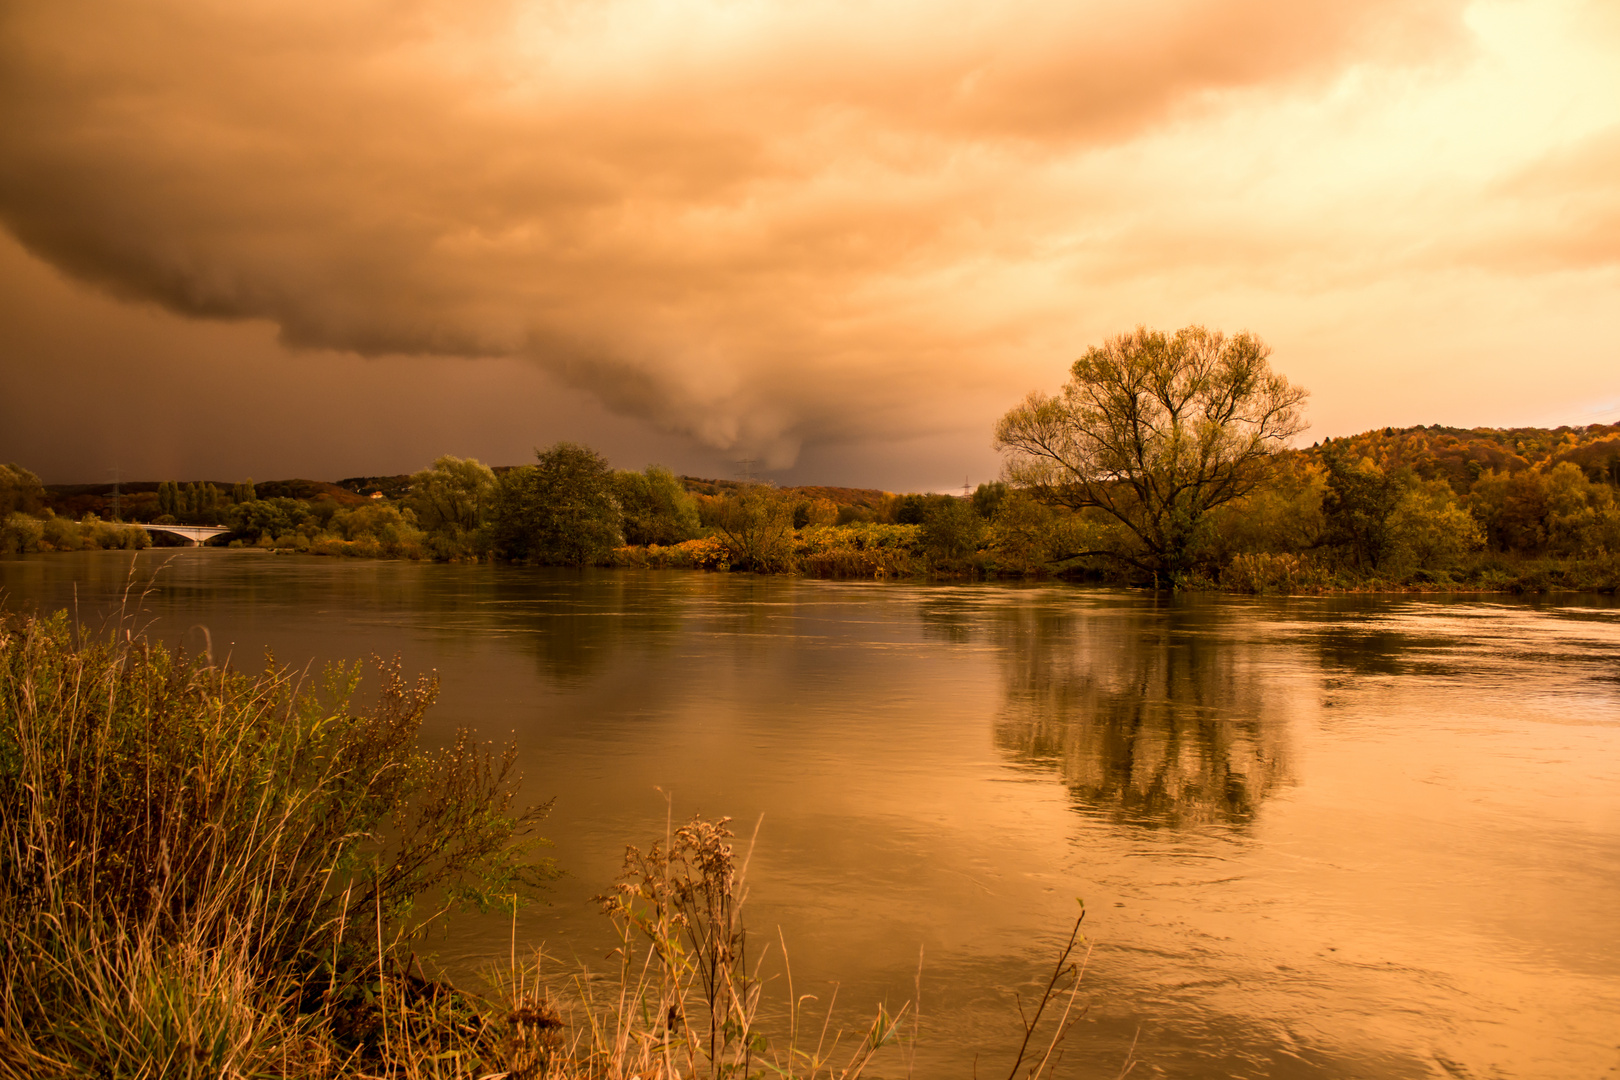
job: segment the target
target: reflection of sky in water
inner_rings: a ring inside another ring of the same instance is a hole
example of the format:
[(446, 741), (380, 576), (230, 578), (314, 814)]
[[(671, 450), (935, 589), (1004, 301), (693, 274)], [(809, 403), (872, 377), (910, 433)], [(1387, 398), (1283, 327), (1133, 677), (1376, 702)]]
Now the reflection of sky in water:
[[(677, 812), (732, 813), (745, 833), (764, 815), (751, 874), (752, 926), (766, 939), (782, 925), (800, 991), (839, 978), (850, 1011), (911, 996), (919, 946), (925, 950), (922, 1075), (991, 1074), (1017, 1026), (1008, 991), (1031, 980), (1083, 895), (1096, 948), (1087, 977), (1092, 1008), (1071, 1046), (1093, 1073), (1112, 1074), (1140, 1027), (1138, 1075), (1328, 1077), (1599, 1075), (1620, 1062), (1611, 1033), (1620, 995), (1620, 610), (1612, 602), (1532, 604), (1498, 600), (1158, 598), (1057, 587), (877, 585), (677, 573), (585, 574), (184, 552), (164, 570), (140, 617), (173, 639), (207, 626), (217, 649), (256, 659), (266, 645), (286, 661), (401, 653), (407, 667), (439, 669), (445, 684), (429, 735), (469, 722), (494, 739), (514, 732), (534, 796), (559, 796), (549, 831), (571, 876), (520, 922), (519, 935), (596, 964), (607, 941), (589, 900), (614, 874), (621, 845), (658, 834), (669, 790)], [(0, 584), (13, 603), (79, 604), (86, 619), (124, 588), (128, 555), (86, 554), (0, 560)], [(508, 923), (468, 919), (439, 951), (463, 969), (508, 948)]]

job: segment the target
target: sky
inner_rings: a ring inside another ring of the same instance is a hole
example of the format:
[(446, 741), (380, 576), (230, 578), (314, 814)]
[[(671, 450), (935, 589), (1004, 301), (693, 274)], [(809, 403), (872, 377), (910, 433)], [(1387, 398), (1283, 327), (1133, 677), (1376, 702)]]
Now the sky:
[(909, 490), (947, 490), (996, 478), (991, 426), (1031, 390), (1057, 390), (1084, 349), (1138, 325), (1254, 331), (1273, 348), (1272, 367), (1311, 391), (1306, 441), (1389, 425), (1550, 426), (1620, 421), (1620, 2), (1573, 0), (1079, 0), (681, 0), (0, 0), (0, 455), (59, 483), (133, 479), (335, 478), (414, 471), (444, 452), (512, 465), (561, 438), (590, 444), (619, 467)]

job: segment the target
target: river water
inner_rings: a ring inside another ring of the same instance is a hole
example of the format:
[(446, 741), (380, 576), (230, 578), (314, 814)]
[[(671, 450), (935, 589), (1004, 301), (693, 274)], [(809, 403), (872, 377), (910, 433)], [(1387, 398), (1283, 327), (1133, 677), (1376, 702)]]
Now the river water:
[[(897, 1004), (922, 991), (917, 1077), (1005, 1076), (1020, 1028), (1013, 993), (1029, 994), (1085, 900), (1091, 953), (1081, 999), (1091, 1007), (1069, 1039), (1064, 1075), (1114, 1077), (1135, 1043), (1135, 1077), (1595, 1077), (1620, 1075), (1620, 607), (1605, 598), (1175, 598), (1061, 586), (841, 583), (688, 572), (588, 572), (337, 560), (203, 549), (0, 558), (0, 592), (7, 607), (71, 607), (92, 624), (120, 608), (154, 634), (255, 667), (266, 650), (295, 666), (380, 653), (444, 680), (426, 734), (438, 740), (459, 724), (519, 745), (527, 797), (557, 799), (546, 829), (567, 876), (516, 922), (517, 944), (601, 969), (610, 936), (591, 899), (613, 880), (624, 845), (661, 837), (667, 814), (732, 815), (739, 833), (759, 835), (748, 875), (754, 939), (785, 939), (797, 992), (839, 993), (840, 1018), (854, 1026), (877, 1000)], [(508, 955), (515, 928), (505, 919), (468, 917), (429, 945), (454, 972)], [(903, 1076), (903, 1054), (879, 1072)]]

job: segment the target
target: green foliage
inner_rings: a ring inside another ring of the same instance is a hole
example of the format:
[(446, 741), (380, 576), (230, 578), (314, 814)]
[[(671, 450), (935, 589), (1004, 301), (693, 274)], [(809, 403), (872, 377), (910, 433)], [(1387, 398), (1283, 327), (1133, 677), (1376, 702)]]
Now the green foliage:
[(310, 520), (322, 530), (329, 528), (331, 521), (341, 509), (337, 502), (328, 495), (323, 495), (305, 504)]
[(219, 524), (222, 519), (222, 504), (221, 493), (213, 484), (205, 482), (192, 482), (182, 485), (175, 481), (164, 481), (159, 484), (156, 502), (157, 516), (189, 524)]
[(943, 495), (929, 505), (923, 519), (921, 538), (922, 544), (929, 557), (936, 562), (953, 562), (965, 559), (976, 551), (986, 529), (986, 521), (976, 512), (971, 501)]
[(0, 462), (0, 517), (16, 512), (25, 513), (35, 513), (40, 507), (43, 494), (43, 487), (38, 476), (27, 469), (15, 463), (5, 464)]
[(537, 465), (509, 470), (500, 476), (495, 496), (493, 530), (495, 551), (509, 559), (527, 559), (546, 564), (582, 566), (606, 562), (622, 540), (620, 529), (621, 512), (614, 493), (614, 473), (606, 460), (590, 448), (561, 441), (546, 451), (537, 451)]
[(1466, 555), (1485, 546), (1485, 533), (1467, 509), (1459, 505), (1451, 486), (1442, 479), (1420, 480), (1408, 473), (1400, 488), (1397, 502), (1388, 520), (1389, 549), (1387, 562), (1396, 573), (1413, 570), (1442, 571), (1458, 566)]
[(986, 547), (998, 568), (1004, 572), (1028, 576), (1047, 572), (1056, 556), (1060, 542), (1059, 512), (1022, 490), (1014, 489), (1001, 502), (987, 530)]
[(1469, 495), (1473, 514), (1483, 523), (1493, 549), (1526, 554), (1549, 553), (1564, 556), (1590, 556), (1620, 550), (1620, 510), (1616, 504), (1615, 489), (1604, 479), (1592, 480), (1574, 462), (1565, 461), (1549, 469), (1529, 469), (1507, 474), (1490, 471), (1481, 475)]
[(894, 506), (891, 520), (896, 524), (909, 525), (920, 525), (924, 523), (934, 499), (932, 496), (917, 494), (908, 494), (900, 497)]
[(758, 483), (744, 486), (735, 493), (720, 497), (714, 509), (715, 534), (730, 550), (730, 563), (734, 568), (759, 572), (785, 572), (794, 569), (794, 497), (766, 484)]
[(982, 518), (989, 520), (994, 517), (996, 512), (1009, 493), (1009, 486), (1003, 481), (981, 483), (972, 495), (972, 507)]
[(436, 459), (431, 468), (413, 474), (410, 479), (410, 494), (407, 504), (415, 512), (418, 524), (429, 532), (458, 536), (473, 532), (483, 525), (490, 511), (496, 487), (495, 475), (491, 469), (475, 459), (445, 455)]
[(251, 542), (263, 537), (274, 539), (289, 533), (310, 517), (305, 504), (299, 500), (286, 498), (275, 498), (237, 503), (226, 511), (225, 519), (235, 536)]
[(1613, 487), (1605, 480), (1591, 481), (1574, 462), (1564, 461), (1545, 473), (1548, 512), (1547, 529), (1549, 550), (1560, 556), (1599, 556), (1620, 551), (1620, 502)]
[(1223, 567), (1236, 554), (1307, 552), (1324, 546), (1327, 527), (1323, 506), (1328, 493), (1326, 469), (1299, 454), (1278, 455), (1266, 479), (1250, 493), (1212, 513), (1207, 538), (1211, 559)]
[(920, 572), (924, 561), (921, 540), (922, 526), (862, 522), (846, 525), (810, 525), (800, 531), (795, 547), (795, 562), (805, 575), (827, 578), (883, 578), (908, 576)]
[(352, 509), (335, 513), (328, 524), (331, 532), (347, 541), (361, 543), (369, 540), (377, 545), (381, 553), (394, 557), (418, 555), (423, 533), (415, 524), (411, 511), (384, 501), (374, 501)]
[[(382, 665), (374, 705), (357, 709), (358, 670), (333, 668), (320, 692), (303, 691), (291, 673), (273, 666), (253, 676), (191, 662), (129, 637), (89, 643), (60, 615), (0, 628), (0, 927), (0, 1042), (17, 1074), (237, 1076), (261, 1069), (304, 1042), (305, 1015), (320, 1010), (328, 1023), (401, 957), (402, 941), (451, 906), (487, 904), (531, 890), (548, 872), (534, 857), (532, 830), (544, 808), (511, 814), (512, 752), (494, 756), (463, 732), (443, 750), (418, 746), (419, 724), (437, 689), (432, 679), (406, 684), (396, 665)], [(364, 1053), (376, 1020), (361, 1008), (347, 1030)]]
[[(1076, 369), (1061, 399), (1035, 397), (1002, 419), (1009, 474), (1025, 484), (982, 483), (970, 499), (830, 487), (782, 490), (734, 481), (700, 481), (651, 466), (643, 472), (614, 472), (589, 449), (564, 443), (538, 455), (539, 464), (499, 476), (472, 459), (438, 458), (434, 467), (411, 476), (365, 478), (349, 488), (388, 490), (403, 500), (377, 499), (348, 511), (320, 488), (305, 481), (262, 485), (273, 498), (255, 499), (252, 482), (235, 485), (229, 507), (213, 484), (164, 481), (144, 505), (159, 520), (211, 523), (223, 519), (237, 534), (234, 544), (338, 556), (460, 560), (498, 555), (567, 565), (729, 569), (856, 578), (923, 574), (1059, 575), (1202, 588), (1218, 577), (1222, 587), (1244, 591), (1466, 587), (1534, 591), (1542, 588), (1602, 588), (1613, 553), (1620, 552), (1620, 425), (1548, 430), (1388, 429), (1273, 453), (1302, 396), (1264, 367), (1264, 345), (1190, 329), (1172, 338), (1141, 331), (1091, 351)], [(48, 510), (0, 514), (0, 553), (145, 546), (149, 536), (87, 515), (80, 522)], [(1063, 425), (1089, 417), (1102, 431), (1143, 433), (1142, 482), (1172, 493), (1157, 502), (1138, 500), (1127, 461), (1080, 454), (1089, 437)], [(76, 500), (81, 492), (45, 491), (30, 472), (0, 465), (0, 499)], [(1225, 403), (1280, 409), (1270, 419), (1239, 409), (1225, 429), (1214, 390), (1226, 386)], [(1141, 424), (1110, 428), (1109, 407), (1135, 402)], [(1113, 507), (1088, 501), (1099, 489)]]
[(695, 538), (701, 529), (697, 502), (670, 470), (657, 466), (648, 466), (643, 472), (621, 471), (614, 475), (614, 489), (622, 514), (623, 539), (625, 543), (638, 546), (658, 545), (670, 546)]
[(29, 553), (39, 551), (44, 540), (45, 531), (43, 522), (30, 515), (15, 511), (5, 515), (0, 522), (0, 554)]
[(1541, 474), (1530, 469), (1507, 474), (1491, 470), (1481, 475), (1470, 492), (1470, 503), (1475, 516), (1485, 527), (1492, 547), (1500, 550), (1527, 553), (1539, 553), (1546, 544), (1548, 507), (1546, 484)]
[(1336, 448), (1324, 451), (1323, 459), (1327, 469), (1323, 508), (1326, 543), (1336, 546), (1357, 569), (1377, 569), (1390, 549), (1392, 540), (1391, 519), (1401, 495), (1399, 477), (1388, 474), (1368, 458), (1353, 462)]
[(150, 535), (143, 529), (121, 523), (102, 521), (93, 514), (88, 514), (79, 522), (47, 512), (43, 518), (37, 519), (40, 531), (38, 550), (61, 551), (94, 550), (137, 550), (149, 547), (151, 543)]
[(1101, 512), (1119, 524), (1114, 545), (1094, 552), (1155, 575), (1163, 570), (1175, 581), (1198, 561), (1208, 513), (1249, 493), (1264, 479), (1268, 457), (1304, 426), (1300, 412), (1306, 393), (1269, 369), (1269, 348), (1247, 332), (1230, 338), (1193, 325), (1170, 336), (1141, 327), (1088, 350), (1071, 368), (1071, 377), (1058, 398), (1035, 393), (1003, 417), (996, 428), (996, 446), (1007, 454), (1006, 476), (1048, 505)]

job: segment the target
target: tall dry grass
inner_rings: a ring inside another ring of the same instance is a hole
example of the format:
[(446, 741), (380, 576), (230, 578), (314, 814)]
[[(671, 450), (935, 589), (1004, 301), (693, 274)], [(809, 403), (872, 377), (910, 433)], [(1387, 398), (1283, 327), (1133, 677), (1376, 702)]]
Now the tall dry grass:
[[(747, 864), (726, 821), (691, 820), (645, 850), (628, 848), (622, 877), (600, 903), (618, 931), (613, 972), (604, 979), (554, 969), (539, 952), (521, 961), (514, 948), (477, 995), (428, 976), (413, 957), (414, 937), (457, 906), (515, 902), (547, 873), (532, 832), (544, 808), (513, 812), (512, 752), (496, 756), (463, 733), (446, 749), (420, 746), (419, 727), (437, 687), (431, 678), (407, 682), (395, 664), (379, 664), (377, 683), (363, 703), (358, 667), (335, 668), (313, 689), (273, 662), (253, 675), (186, 658), (127, 633), (90, 639), (60, 616), (0, 622), (0, 1078), (89, 1077), (106, 1080), (386, 1077), (392, 1080), (714, 1080), (771, 1076), (802, 1080), (858, 1080), (880, 1054), (917, 1037), (911, 1005), (877, 1014), (846, 1037), (786, 981), (761, 978), (766, 949), (752, 948), (743, 920)], [(1073, 1018), (1079, 977), (1072, 936), (1030, 1019), (1010, 1077), (1049, 1075)], [(1035, 1035), (1049, 1005), (1063, 1002), (1055, 1031)]]
[(533, 886), (545, 869), (532, 852), (539, 809), (511, 814), (512, 753), (497, 757), (463, 731), (449, 748), (427, 751), (416, 744), (421, 720), (437, 689), (431, 678), (408, 684), (395, 665), (382, 664), (370, 704), (358, 705), (359, 668), (336, 668), (312, 691), (279, 666), (251, 675), (185, 659), (130, 635), (90, 640), (62, 616), (10, 622), (0, 632), (0, 1076), (306, 1076), (377, 1059), (386, 1045), (387, 995), (414, 992), (400, 957), (412, 934), (457, 904), (485, 905)]

